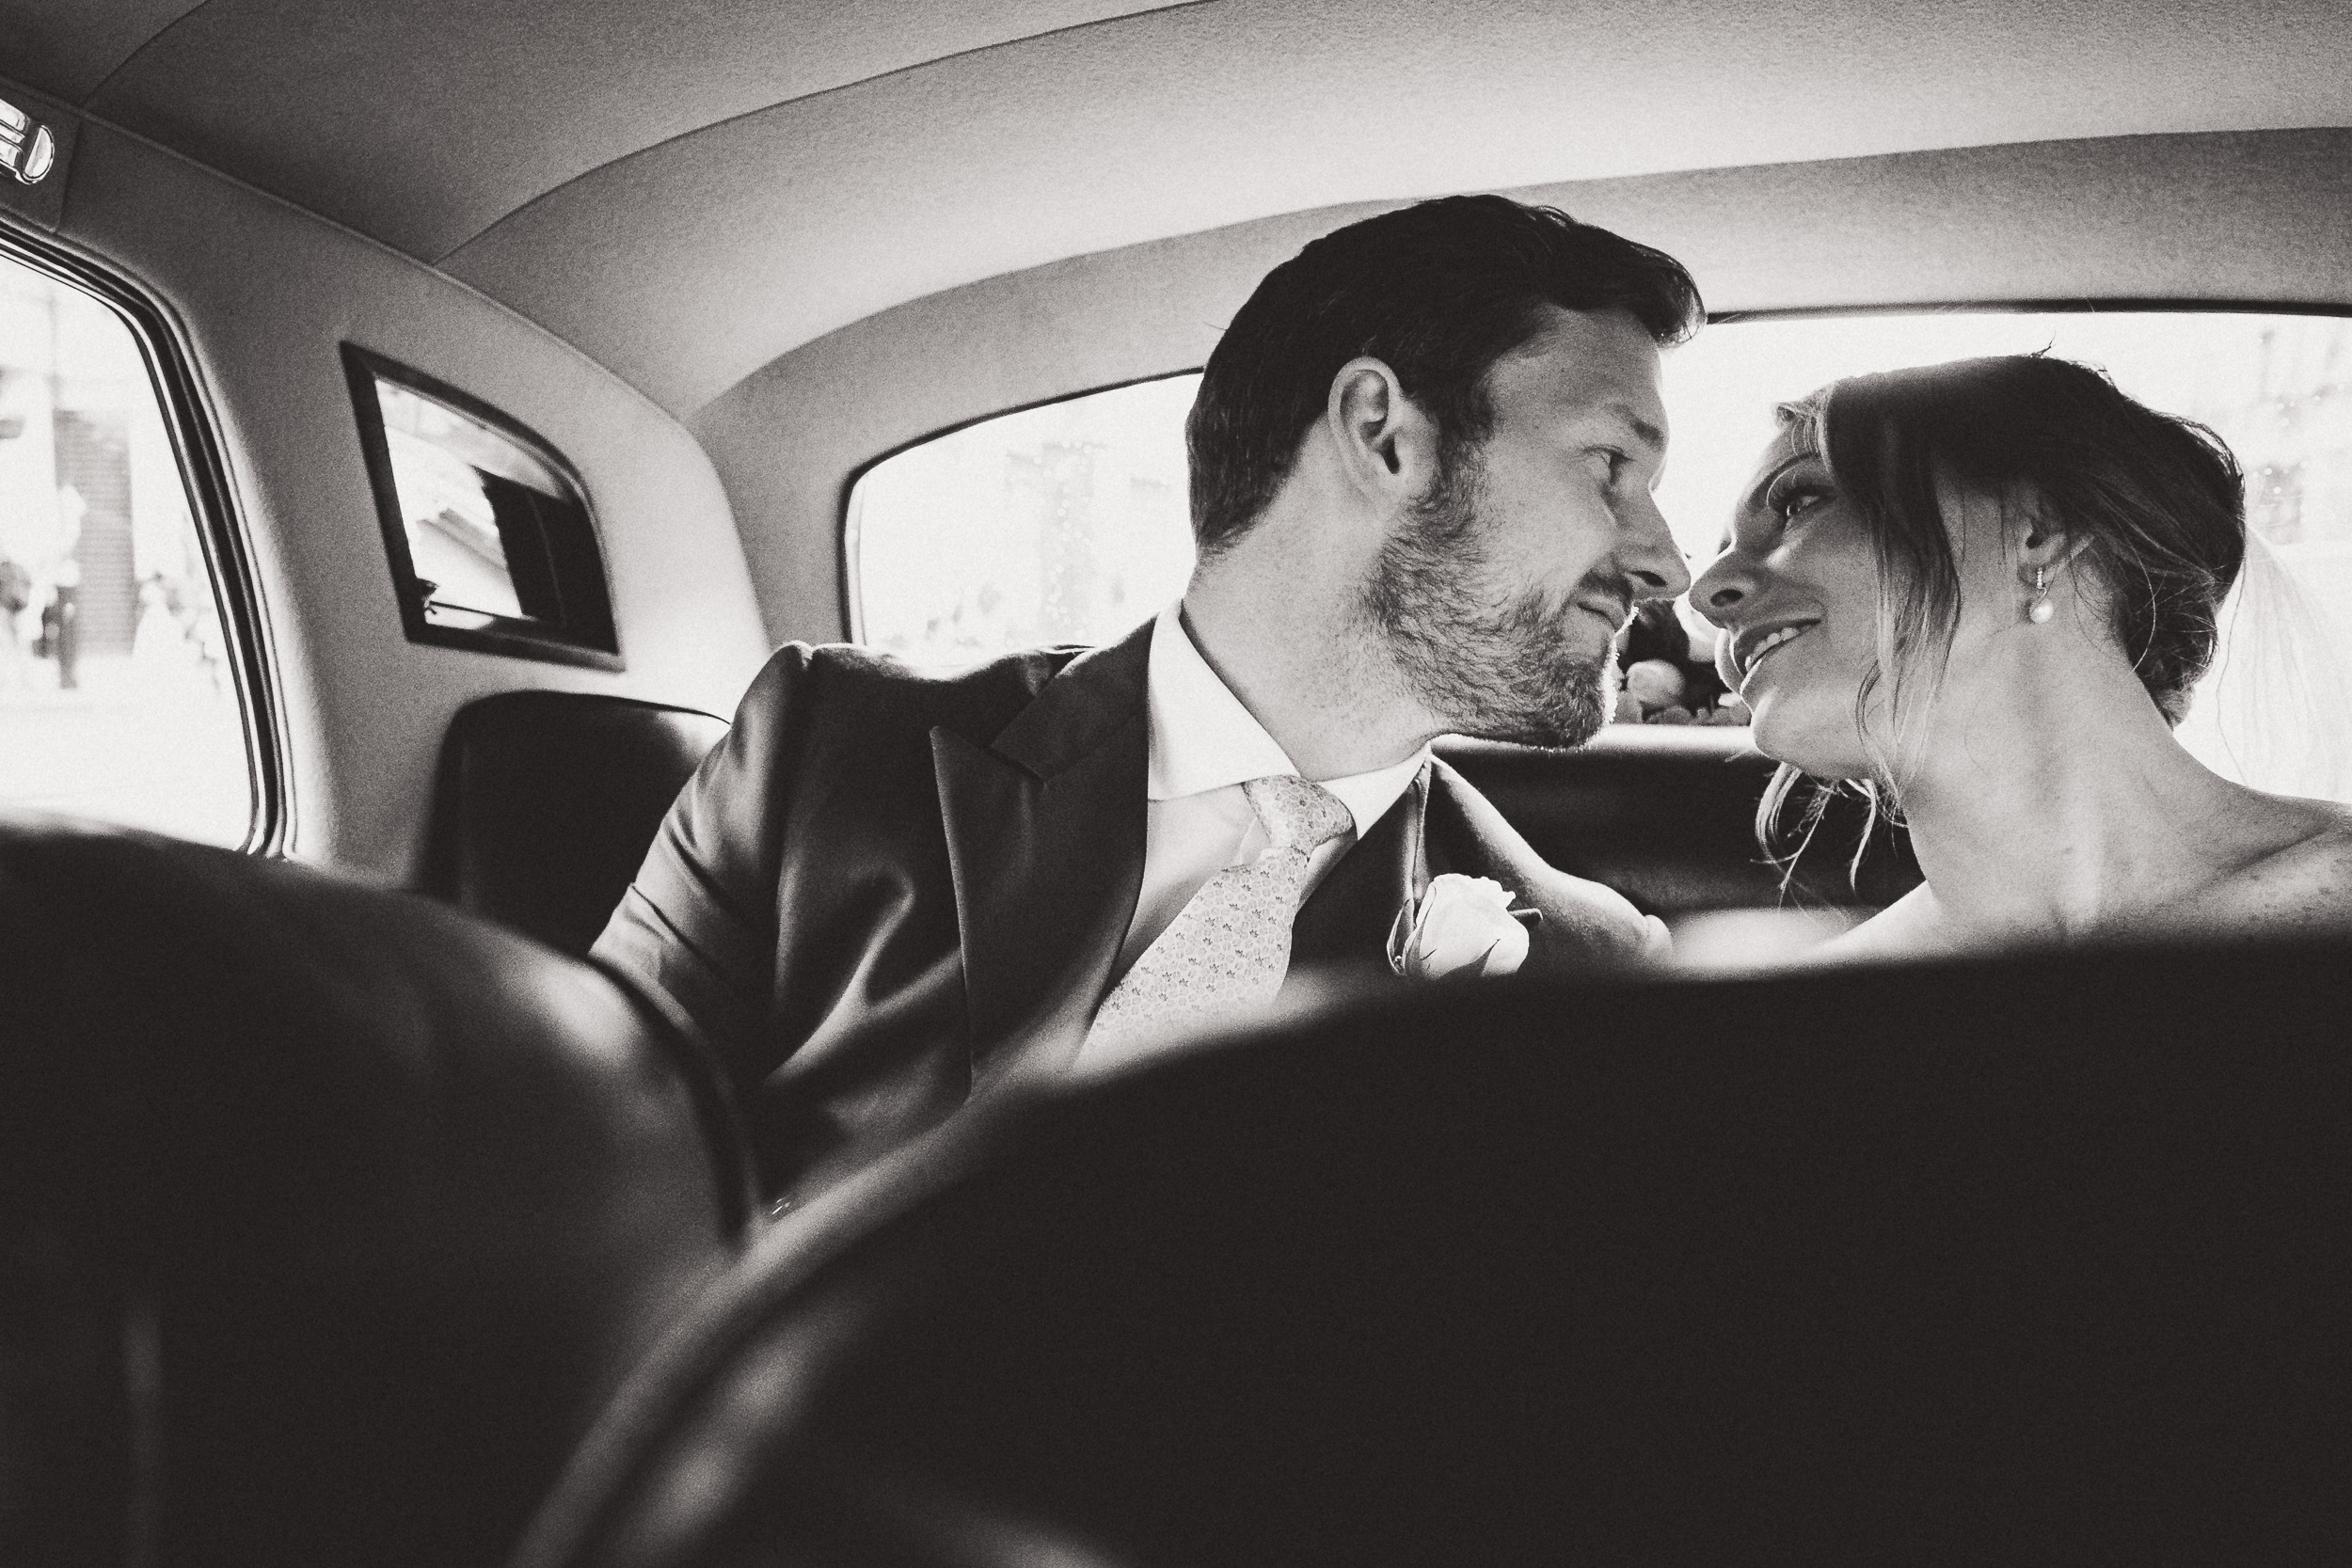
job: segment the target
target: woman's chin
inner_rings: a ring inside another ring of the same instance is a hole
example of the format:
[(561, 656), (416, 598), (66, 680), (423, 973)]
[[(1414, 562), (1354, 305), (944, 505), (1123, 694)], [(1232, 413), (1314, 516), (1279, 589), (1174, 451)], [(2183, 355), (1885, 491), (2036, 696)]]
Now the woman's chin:
[(1808, 702), (1800, 695), (1769, 689), (1754, 698), (1751, 708), (1750, 741), (1762, 753), (1817, 778), (1861, 778), (1870, 776), (1870, 764), (1852, 722), (1851, 700), (1840, 712), (1833, 705)]

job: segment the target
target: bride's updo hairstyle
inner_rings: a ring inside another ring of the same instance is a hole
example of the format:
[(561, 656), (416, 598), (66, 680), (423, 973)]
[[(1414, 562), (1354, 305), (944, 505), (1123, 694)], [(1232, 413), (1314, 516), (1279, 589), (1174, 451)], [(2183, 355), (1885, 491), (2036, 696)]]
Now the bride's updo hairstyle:
[[(2224, 443), (2203, 425), (2153, 411), (2121, 392), (2103, 372), (2068, 360), (2033, 355), (1975, 358), (1845, 378), (1777, 411), (1828, 467), (1835, 485), (1869, 527), (1880, 593), (1878, 657), (1856, 700), (1858, 723), (1882, 677), (1890, 680), (1888, 711), (1898, 748), (1909, 717), (1931, 703), (1944, 675), (1961, 608), (1955, 518), (1947, 518), (1942, 498), (1958, 491), (1994, 498), (2004, 507), (2030, 502), (2068, 538), (2088, 541), (2055, 585), (2078, 578), (2104, 607), (2110, 634), (2169, 724), (2185, 717), (2190, 692), (2215, 657), (2220, 609), (2246, 559), (2242, 471)], [(1816, 792), (1803, 821), (1803, 841), (1786, 861), (1773, 851), (1779, 815), (1801, 771), (1784, 765), (1760, 802), (1756, 831), (1768, 855), (1791, 871), (1838, 784)], [(1850, 870), (1858, 877), (1877, 816), (1899, 820), (1899, 766), (1883, 756), (1881, 778), (1854, 784), (1869, 813)]]
[(1892, 677), (1895, 713), (1939, 683), (1956, 626), (1960, 591), (1954, 528), (1938, 497), (1954, 489), (1996, 499), (2006, 507), (2029, 500), (2070, 539), (2088, 542), (2066, 571), (2085, 574), (2105, 605), (2111, 636), (2170, 723), (2185, 716), (2189, 692), (2215, 657), (2219, 610), (2243, 563), (2246, 550), (2242, 472), (2225, 445), (2204, 426), (2152, 410), (2121, 392), (2103, 372), (2072, 361), (2037, 355), (1984, 357), (1847, 378), (1781, 410), (1782, 418), (1807, 433), (1836, 485), (1870, 528), (1882, 598), (1881, 665)]

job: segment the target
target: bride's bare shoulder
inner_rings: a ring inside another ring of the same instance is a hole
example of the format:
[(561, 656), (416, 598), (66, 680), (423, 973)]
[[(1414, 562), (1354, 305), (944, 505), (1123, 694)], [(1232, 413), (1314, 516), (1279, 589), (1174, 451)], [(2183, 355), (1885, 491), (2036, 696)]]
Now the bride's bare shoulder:
[(2213, 887), (2198, 903), (2200, 916), (2264, 929), (2352, 932), (2352, 808), (2326, 801), (2297, 801), (2307, 811), (2311, 831), (2245, 866)]
[(1932, 894), (1924, 883), (1846, 931), (1817, 947), (1806, 956), (1810, 960), (1830, 963), (1914, 958), (1949, 945)]

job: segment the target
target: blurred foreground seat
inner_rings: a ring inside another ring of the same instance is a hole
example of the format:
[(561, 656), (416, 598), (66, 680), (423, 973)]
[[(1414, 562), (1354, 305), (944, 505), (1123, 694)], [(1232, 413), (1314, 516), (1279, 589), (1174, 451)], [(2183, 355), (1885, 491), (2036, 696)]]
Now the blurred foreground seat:
[(691, 1294), (734, 1257), (747, 1214), (746, 1167), (699, 1069), (598, 973), (424, 900), (166, 839), (0, 820), (0, 1561), (14, 1563), (428, 1568), (497, 1563), (611, 1390)]
[(2352, 1431), (2352, 951), (2314, 948), (2102, 955), (1759, 980), (1419, 992), (1153, 1063), (1127, 1075), (982, 1107), (777, 1227), (615, 1402), (528, 1537), (515, 1568), (676, 1568), (711, 1564), (1179, 1565), (2352, 1560), (2344, 1464)]

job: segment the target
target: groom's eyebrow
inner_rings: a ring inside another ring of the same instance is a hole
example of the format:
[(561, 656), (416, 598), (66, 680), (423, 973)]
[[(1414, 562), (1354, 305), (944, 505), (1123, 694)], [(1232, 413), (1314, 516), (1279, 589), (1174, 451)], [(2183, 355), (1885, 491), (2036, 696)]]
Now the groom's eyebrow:
[(1637, 436), (1656, 452), (1662, 453), (1667, 444), (1666, 436), (1663, 430), (1639, 414), (1630, 404), (1613, 401), (1602, 405), (1605, 411), (1615, 414), (1625, 421)]

